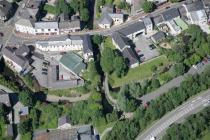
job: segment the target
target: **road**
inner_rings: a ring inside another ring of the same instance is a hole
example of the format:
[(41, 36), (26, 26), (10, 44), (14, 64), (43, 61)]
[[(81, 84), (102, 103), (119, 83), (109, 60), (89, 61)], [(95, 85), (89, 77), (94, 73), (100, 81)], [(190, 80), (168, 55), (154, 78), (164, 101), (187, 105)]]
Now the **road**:
[[(176, 3), (170, 4), (168, 3), (160, 7), (153, 12), (149, 14), (141, 13), (136, 14), (138, 15), (132, 16), (124, 23), (120, 25), (111, 27), (110, 29), (100, 29), (83, 31), (71, 33), (70, 35), (83, 35), (87, 34), (92, 35), (98, 34), (106, 36), (111, 35), (112, 33), (117, 31), (123, 28), (130, 26), (146, 16), (155, 16), (159, 14), (165, 10), (166, 9), (164, 8), (169, 6), (173, 8), (176, 8), (182, 5), (184, 3), (182, 2), (178, 3)], [(5, 37), (3, 38), (7, 39), (6, 43), (9, 45), (21, 44), (26, 43), (26, 44), (28, 43), (30, 44), (38, 40), (40, 40), (59, 37), (63, 36), (63, 35), (45, 36), (35, 36), (19, 34), (15, 33), (12, 27), (11, 28), (10, 30), (7, 30), (3, 28), (0, 31), (3, 32), (9, 31), (10, 33), (10, 35), (5, 35)], [(10, 20), (11, 23), (17, 20), (17, 16), (15, 15), (13, 19)]]
[(181, 76), (179, 76), (173, 79), (162, 86), (156, 90), (145, 95), (139, 98), (142, 102), (143, 104), (149, 102), (166, 93), (171, 89), (177, 87), (179, 87), (182, 81), (183, 82), (185, 78), (186, 77), (190, 74), (191, 75), (199, 74), (202, 73), (205, 68), (210, 65), (210, 62), (209, 62), (203, 66), (203, 67), (198, 70), (194, 69), (196, 68), (191, 67), (191, 68), (188, 72)]
[(148, 129), (144, 132), (139, 135), (136, 139), (137, 140), (150, 140), (150, 138), (155, 136), (155, 137), (159, 138), (162, 133), (172, 124), (178, 121), (179, 120), (187, 117), (193, 113), (194, 113), (199, 109), (204, 108), (204, 104), (206, 104), (209, 99), (210, 101), (210, 89), (206, 90), (208, 91), (203, 92), (197, 96), (193, 98), (192, 98), (186, 102), (182, 105), (181, 105), (174, 110), (167, 114), (159, 120)]

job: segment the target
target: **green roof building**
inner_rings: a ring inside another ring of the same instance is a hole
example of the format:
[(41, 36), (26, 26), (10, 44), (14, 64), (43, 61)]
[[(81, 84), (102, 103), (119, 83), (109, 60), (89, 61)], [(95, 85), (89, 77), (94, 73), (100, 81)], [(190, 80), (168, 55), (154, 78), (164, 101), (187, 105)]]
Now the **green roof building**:
[(86, 69), (86, 64), (84, 63), (82, 58), (76, 54), (72, 52), (70, 52), (65, 54), (64, 54), (60, 60), (60, 62), (64, 67), (65, 68), (70, 71), (74, 74), (78, 76), (81, 74), (82, 70)]

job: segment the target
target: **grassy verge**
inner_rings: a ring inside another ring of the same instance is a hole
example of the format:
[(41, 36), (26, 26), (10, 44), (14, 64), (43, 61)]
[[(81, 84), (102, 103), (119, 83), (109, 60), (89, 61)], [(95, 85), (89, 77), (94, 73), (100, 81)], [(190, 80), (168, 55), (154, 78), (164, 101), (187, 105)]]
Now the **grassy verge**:
[(145, 79), (151, 77), (153, 73), (151, 69), (154, 65), (157, 66), (161, 65), (165, 66), (169, 64), (168, 58), (167, 60), (166, 56), (163, 55), (154, 59), (144, 63), (137, 67), (129, 70), (126, 76), (122, 77), (123, 78), (119, 78), (114, 74), (110, 75), (109, 77), (109, 81), (112, 87), (118, 87), (124, 84), (128, 83), (132, 81), (140, 81)]

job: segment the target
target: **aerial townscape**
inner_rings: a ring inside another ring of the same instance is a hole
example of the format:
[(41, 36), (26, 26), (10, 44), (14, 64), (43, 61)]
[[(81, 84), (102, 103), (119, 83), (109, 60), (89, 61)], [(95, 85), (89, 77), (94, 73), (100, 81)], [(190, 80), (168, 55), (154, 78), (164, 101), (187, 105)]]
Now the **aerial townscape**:
[(0, 0), (0, 140), (210, 140), (210, 6), (210, 0)]

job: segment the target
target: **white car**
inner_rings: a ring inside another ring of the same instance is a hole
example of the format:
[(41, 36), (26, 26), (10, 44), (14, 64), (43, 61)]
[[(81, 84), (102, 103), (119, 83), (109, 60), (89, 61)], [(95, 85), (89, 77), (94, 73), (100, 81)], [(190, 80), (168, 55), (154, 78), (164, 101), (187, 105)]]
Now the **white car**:
[(150, 140), (156, 140), (156, 138), (155, 137), (151, 137)]

